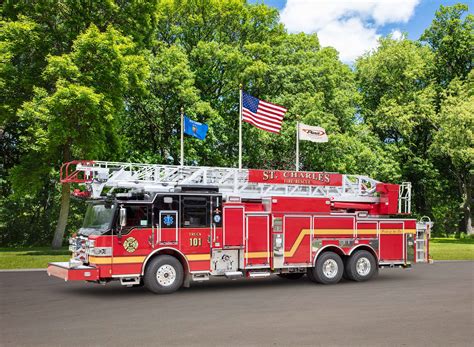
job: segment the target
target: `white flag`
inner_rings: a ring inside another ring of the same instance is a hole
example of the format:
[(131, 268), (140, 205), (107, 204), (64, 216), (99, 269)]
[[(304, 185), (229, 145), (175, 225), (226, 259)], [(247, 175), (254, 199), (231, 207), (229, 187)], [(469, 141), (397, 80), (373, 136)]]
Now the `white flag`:
[(299, 139), (302, 140), (306, 140), (314, 142), (328, 142), (328, 137), (324, 128), (316, 126), (310, 126), (302, 123), (298, 123), (299, 125)]

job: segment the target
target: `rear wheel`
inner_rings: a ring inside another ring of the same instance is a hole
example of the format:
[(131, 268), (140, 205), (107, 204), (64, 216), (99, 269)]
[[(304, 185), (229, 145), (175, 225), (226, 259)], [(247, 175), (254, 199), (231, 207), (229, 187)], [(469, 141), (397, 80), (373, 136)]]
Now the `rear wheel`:
[[(344, 266), (342, 260), (339, 255), (333, 252), (328, 251), (321, 254), (317, 259), (314, 267), (308, 270), (308, 276), (312, 280), (318, 283), (325, 284), (333, 284), (337, 283), (341, 280), (344, 270)], [(312, 275), (309, 275), (310, 271)]]
[(368, 280), (378, 273), (378, 268), (377, 263), (374, 256), (369, 252), (365, 250), (361, 250), (354, 253), (349, 259), (347, 263), (347, 267), (346, 272), (349, 279), (360, 282)]
[(172, 256), (166, 255), (161, 255), (151, 260), (146, 269), (144, 279), (144, 283), (147, 289), (157, 294), (169, 294), (179, 289), (183, 285), (184, 274), (183, 267), (178, 259)]
[(281, 274), (276, 274), (281, 278), (293, 280), (296, 280), (302, 278), (304, 275), (304, 273), (283, 273)]

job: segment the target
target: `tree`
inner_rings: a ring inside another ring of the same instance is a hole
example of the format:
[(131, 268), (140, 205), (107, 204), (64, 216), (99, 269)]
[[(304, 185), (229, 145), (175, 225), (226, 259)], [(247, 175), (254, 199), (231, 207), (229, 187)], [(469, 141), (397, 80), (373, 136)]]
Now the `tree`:
[(435, 158), (444, 157), (449, 158), (452, 173), (458, 184), (459, 193), (462, 198), (462, 203), (461, 207), (464, 214), (464, 221), (465, 229), (468, 234), (474, 234), (472, 222), (472, 191), (474, 187), (472, 179), (474, 156), (474, 118), (473, 114), (474, 106), (474, 71), (471, 71), (464, 82), (458, 78), (453, 79), (444, 94), (440, 112), (437, 118), (437, 130), (434, 135), (430, 151)]
[[(147, 76), (147, 65), (143, 57), (134, 54), (135, 47), (131, 40), (123, 36), (112, 27), (101, 33), (96, 26), (92, 26), (75, 40), (71, 53), (58, 56), (49, 56), (44, 76), (54, 85), (52, 92), (37, 87), (33, 100), (24, 104), (19, 113), (19, 119), (27, 128), (27, 133), (22, 139), (22, 145), (29, 148), (22, 157), (22, 162), (11, 170), (11, 178), (14, 189), (19, 193), (40, 188), (38, 178), (49, 174), (52, 168), (70, 160), (74, 157), (87, 158), (99, 158), (107, 153), (112, 154), (120, 151), (117, 135), (117, 115), (124, 112), (124, 94), (134, 88), (141, 88), (143, 79)], [(67, 221), (70, 199), (70, 185), (64, 184), (61, 197), (61, 208), (53, 242), (53, 249), (61, 246)]]
[[(300, 143), (300, 169), (364, 173), (382, 181), (413, 181), (415, 207), (418, 214), (428, 214), (436, 218), (436, 227), (449, 231), (459, 225), (460, 205), (467, 221), (471, 173), (469, 132), (472, 83), (467, 81), (472, 65), (472, 18), (464, 5), (440, 8), (432, 25), (424, 32), (423, 41), (381, 39), (378, 49), (360, 58), (354, 69), (340, 62), (336, 49), (321, 46), (316, 34), (289, 34), (279, 21), (277, 10), (261, 4), (251, 4), (241, 0), (152, 0), (78, 2), (72, 0), (48, 1), (7, 0), (3, 3), (0, 52), (1, 122), (3, 159), (1, 189), (6, 198), (0, 201), (1, 243), (44, 242), (59, 213), (54, 246), (62, 240), (69, 202), (68, 187), (61, 189), (57, 181), (59, 165), (71, 158), (100, 159), (178, 164), (179, 152), (179, 111), (182, 106), (189, 117), (211, 125), (206, 141), (186, 137), (185, 153), (186, 165), (235, 166), (237, 162), (239, 85), (256, 97), (288, 107), (280, 135), (268, 133), (247, 124), (243, 125), (244, 167), (288, 169), (295, 163), (295, 125), (297, 121), (325, 127), (331, 140), (326, 144)], [(35, 228), (24, 230), (32, 220)]]
[(380, 46), (375, 52), (367, 54), (359, 59), (356, 64), (357, 79), (362, 96), (360, 111), (363, 120), (386, 146), (392, 147), (391, 152), (396, 155), (396, 159), (401, 165), (403, 179), (412, 182), (414, 191), (415, 210), (422, 215), (430, 212), (432, 203), (436, 203), (437, 199), (430, 200), (428, 192), (435, 184), (441, 176), (437, 168), (433, 165), (432, 158), (426, 156), (431, 140), (436, 112), (436, 94), (433, 76), (434, 57), (429, 48), (406, 39), (400, 41), (385, 38), (380, 41)]
[(465, 79), (474, 66), (474, 52), (473, 48), (474, 38), (474, 15), (470, 13), (465, 14), (469, 10), (467, 4), (458, 4), (451, 6), (442, 6), (436, 11), (435, 18), (429, 28), (425, 30), (420, 39), (423, 42), (427, 42), (435, 54), (436, 78), (441, 87), (447, 87), (452, 79), (457, 77)]
[[(213, 133), (217, 132), (220, 118), (207, 102), (201, 100), (198, 90), (195, 86), (194, 74), (191, 70), (187, 56), (183, 49), (175, 45), (168, 46), (162, 45), (155, 53), (148, 55), (150, 67), (150, 76), (146, 82), (147, 93), (141, 93), (129, 94), (127, 98), (127, 114), (121, 123), (121, 127), (127, 139), (127, 151), (124, 155), (126, 159), (141, 162), (167, 162), (179, 164), (180, 107), (184, 107), (185, 114), (196, 120), (210, 124), (210, 130), (206, 141), (195, 141), (185, 138), (185, 160), (187, 164), (197, 163), (201, 164), (205, 163), (209, 164), (218, 162), (219, 158), (212, 149), (215, 138)], [(200, 155), (195, 154), (197, 149)]]

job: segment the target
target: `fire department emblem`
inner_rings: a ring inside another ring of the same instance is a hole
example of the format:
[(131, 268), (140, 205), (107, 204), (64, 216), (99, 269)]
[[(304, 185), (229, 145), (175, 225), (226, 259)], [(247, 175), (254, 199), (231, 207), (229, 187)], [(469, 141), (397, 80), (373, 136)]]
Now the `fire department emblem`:
[(124, 241), (123, 246), (126, 251), (130, 253), (134, 252), (138, 247), (138, 242), (135, 238), (131, 237), (129, 237)]

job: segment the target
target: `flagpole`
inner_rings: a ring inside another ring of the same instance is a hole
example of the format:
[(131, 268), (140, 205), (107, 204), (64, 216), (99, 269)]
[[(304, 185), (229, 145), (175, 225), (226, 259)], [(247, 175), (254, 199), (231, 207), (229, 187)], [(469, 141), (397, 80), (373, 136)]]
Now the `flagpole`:
[(180, 148), (180, 165), (183, 166), (184, 164), (184, 107), (181, 107), (181, 116), (180, 114), (181, 122), (181, 129)]
[(239, 86), (239, 169), (242, 169), (242, 87), (243, 87), (241, 83)]
[(297, 120), (296, 125), (296, 171), (299, 171), (299, 123)]

